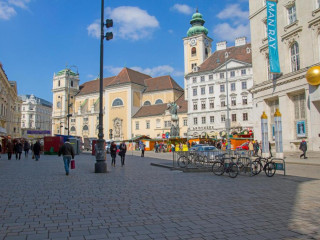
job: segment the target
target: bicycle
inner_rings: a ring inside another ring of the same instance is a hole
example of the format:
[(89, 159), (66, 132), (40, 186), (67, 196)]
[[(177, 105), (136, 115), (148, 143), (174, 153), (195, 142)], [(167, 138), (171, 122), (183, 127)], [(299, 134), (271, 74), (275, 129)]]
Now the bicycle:
[[(256, 158), (252, 163), (253, 163), (253, 169), (252, 171), (253, 175), (258, 175), (262, 170), (265, 172), (266, 176), (270, 177), (274, 176), (274, 175), (276, 171), (276, 165), (274, 161), (273, 162), (272, 157), (270, 157), (264, 158), (260, 156), (261, 157)], [(264, 165), (261, 163), (264, 162)]]
[[(214, 161), (213, 165), (212, 166), (212, 172), (216, 175), (220, 176), (224, 174), (225, 172), (229, 174), (229, 177), (233, 178), (237, 177), (237, 176), (239, 172), (239, 168), (237, 164), (232, 161), (237, 158), (233, 157), (225, 157), (225, 153), (224, 155), (218, 157), (218, 160), (220, 157), (220, 160)], [(229, 164), (228, 162), (227, 164), (226, 160), (230, 160)]]
[(202, 155), (195, 153), (188, 153), (190, 154), (180, 156), (178, 159), (178, 163), (179, 167), (184, 168), (188, 166), (189, 165), (193, 164), (197, 167), (202, 167), (205, 161), (204, 155), (203, 157)]

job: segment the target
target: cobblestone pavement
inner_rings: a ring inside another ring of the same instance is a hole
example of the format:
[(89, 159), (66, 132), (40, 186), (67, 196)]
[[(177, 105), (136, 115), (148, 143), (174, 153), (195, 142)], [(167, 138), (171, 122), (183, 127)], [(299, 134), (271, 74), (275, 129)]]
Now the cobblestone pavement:
[(151, 166), (150, 163), (156, 161), (160, 162), (165, 160), (128, 156), (124, 167), (119, 166), (119, 157), (115, 168), (110, 166), (110, 159), (108, 158), (108, 174), (94, 174), (94, 158), (86, 153), (76, 157), (76, 167), (69, 176), (65, 176), (62, 159), (55, 156), (42, 156), (39, 162), (30, 159), (14, 160), (8, 161), (4, 154), (0, 160), (0, 239), (36, 239), (120, 239), (128, 240), (157, 239), (233, 239), (237, 240), (248, 239), (320, 239), (320, 166), (297, 165), (297, 164), (288, 165), (288, 177), (277, 174), (271, 178), (261, 175), (254, 177), (241, 175), (234, 179), (224, 176), (215, 176), (210, 173), (184, 173)]

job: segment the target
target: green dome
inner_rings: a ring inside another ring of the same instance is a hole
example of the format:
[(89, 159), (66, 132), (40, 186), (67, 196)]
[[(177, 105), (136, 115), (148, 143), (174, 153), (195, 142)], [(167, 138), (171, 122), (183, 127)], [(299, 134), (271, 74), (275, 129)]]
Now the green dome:
[(68, 71), (69, 75), (76, 76), (78, 75), (69, 69), (64, 69), (60, 71), (57, 73), (57, 76), (61, 75), (65, 75)]
[(205, 21), (202, 16), (202, 14), (198, 12), (198, 9), (197, 12), (193, 14), (191, 21), (190, 19), (190, 24), (192, 25), (187, 32), (187, 35), (188, 37), (199, 34), (203, 34), (202, 33), (206, 35), (208, 34), (208, 29), (203, 26), (205, 22)]

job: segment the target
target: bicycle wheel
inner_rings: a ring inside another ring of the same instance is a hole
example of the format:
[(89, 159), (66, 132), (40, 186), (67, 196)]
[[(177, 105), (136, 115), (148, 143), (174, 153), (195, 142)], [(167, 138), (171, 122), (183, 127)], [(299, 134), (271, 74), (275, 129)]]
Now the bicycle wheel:
[(257, 175), (262, 171), (263, 167), (260, 161), (258, 160), (256, 160), (251, 163), (252, 173), (253, 175)]
[(182, 156), (178, 159), (178, 163), (179, 167), (184, 168), (187, 166), (188, 162), (188, 158), (184, 156)]
[(216, 175), (220, 176), (223, 175), (225, 169), (224, 168), (224, 164), (220, 161), (215, 161), (212, 166), (212, 172)]
[(270, 162), (266, 163), (266, 164), (264, 168), (265, 174), (269, 177), (275, 176), (274, 175), (276, 171), (276, 167), (274, 162)]
[(230, 163), (228, 168), (229, 176), (229, 177), (233, 178), (237, 177), (238, 173), (239, 173), (239, 169), (238, 165), (234, 163)]

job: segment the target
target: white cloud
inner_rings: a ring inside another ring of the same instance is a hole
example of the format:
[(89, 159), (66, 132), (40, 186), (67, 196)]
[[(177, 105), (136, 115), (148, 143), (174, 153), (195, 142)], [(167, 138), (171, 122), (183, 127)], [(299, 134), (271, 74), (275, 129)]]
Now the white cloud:
[[(151, 37), (154, 30), (159, 27), (159, 23), (157, 19), (153, 16), (149, 15), (148, 12), (137, 7), (126, 6), (122, 6), (113, 9), (109, 8), (106, 8), (106, 13), (109, 18), (113, 19), (114, 23), (114, 27), (112, 31), (114, 34), (115, 38), (118, 37), (124, 39), (137, 40), (146, 38)], [(97, 19), (95, 22), (88, 26), (87, 30), (89, 35), (98, 38), (100, 37), (100, 25)]]
[(171, 10), (174, 10), (184, 14), (187, 14), (188, 15), (194, 12), (194, 9), (189, 6), (185, 4), (175, 4), (172, 8), (171, 6)]
[[(153, 77), (161, 76), (166, 75), (171, 75), (176, 77), (185, 75), (183, 74), (185, 73), (176, 70), (172, 67), (168, 65), (162, 65), (151, 68), (144, 68), (136, 66), (134, 67), (130, 67), (130, 68), (139, 72), (144, 73)], [(120, 67), (107, 66), (103, 67), (109, 72), (114, 75), (116, 75), (124, 68)]]
[(12, 17), (16, 15), (16, 12), (14, 8), (10, 6), (6, 3), (4, 2), (0, 2), (0, 19), (7, 20), (8, 20)]
[(27, 4), (32, 0), (8, 0), (8, 3), (17, 7), (24, 8), (22, 9), (27, 9), (27, 5), (25, 4)]
[(235, 18), (239, 19), (239, 18), (243, 20), (248, 20), (249, 14), (249, 13), (250, 12), (241, 10), (240, 4), (230, 4), (232, 5), (227, 5), (226, 8), (221, 11), (217, 16), (218, 18), (223, 19), (231, 19)]
[(236, 38), (244, 36), (249, 37), (250, 37), (250, 27), (249, 23), (247, 24), (241, 24), (233, 27), (228, 23), (221, 23), (223, 24), (218, 24), (213, 30), (218, 39), (230, 41), (234, 41)]

